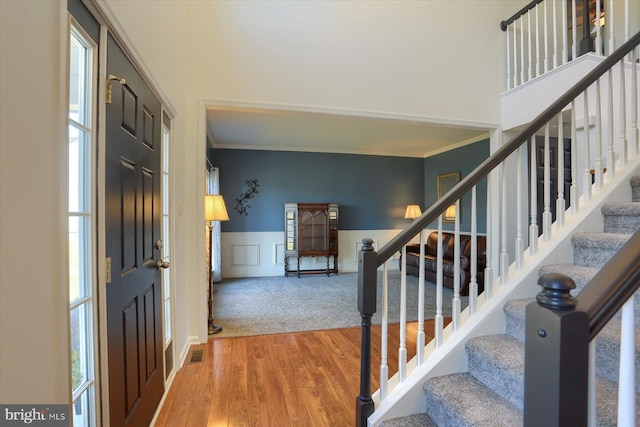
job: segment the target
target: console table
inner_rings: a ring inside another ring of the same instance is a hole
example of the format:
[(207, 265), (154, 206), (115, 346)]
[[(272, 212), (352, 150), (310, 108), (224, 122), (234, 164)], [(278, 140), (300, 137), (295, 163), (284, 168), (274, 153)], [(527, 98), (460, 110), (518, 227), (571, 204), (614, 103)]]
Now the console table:
[[(301, 274), (338, 274), (338, 205), (331, 203), (286, 203), (284, 207), (285, 227), (285, 247), (284, 272), (286, 277), (293, 273), (300, 277)], [(301, 269), (301, 261), (302, 257), (326, 257), (326, 269)], [(291, 259), (295, 258), (298, 264), (294, 270), (290, 270)]]

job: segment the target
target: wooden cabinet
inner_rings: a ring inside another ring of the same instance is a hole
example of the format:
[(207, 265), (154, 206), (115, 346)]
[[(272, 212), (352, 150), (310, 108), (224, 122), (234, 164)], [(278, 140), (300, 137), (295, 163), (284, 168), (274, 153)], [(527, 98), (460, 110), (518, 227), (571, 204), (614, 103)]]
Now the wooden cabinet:
[[(294, 272), (299, 276), (303, 274), (338, 274), (338, 205), (323, 203), (288, 203), (284, 205), (285, 229), (285, 277)], [(309, 269), (301, 268), (301, 264), (304, 257), (313, 257), (326, 258), (326, 269)], [(292, 258), (296, 260), (295, 270), (290, 270)]]

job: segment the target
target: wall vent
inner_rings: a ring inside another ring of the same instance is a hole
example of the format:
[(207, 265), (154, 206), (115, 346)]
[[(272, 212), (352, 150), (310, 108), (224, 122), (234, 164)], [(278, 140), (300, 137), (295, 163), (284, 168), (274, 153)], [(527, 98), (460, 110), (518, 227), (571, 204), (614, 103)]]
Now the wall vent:
[(199, 363), (203, 362), (205, 353), (205, 349), (198, 349), (192, 351), (190, 358), (188, 363)]

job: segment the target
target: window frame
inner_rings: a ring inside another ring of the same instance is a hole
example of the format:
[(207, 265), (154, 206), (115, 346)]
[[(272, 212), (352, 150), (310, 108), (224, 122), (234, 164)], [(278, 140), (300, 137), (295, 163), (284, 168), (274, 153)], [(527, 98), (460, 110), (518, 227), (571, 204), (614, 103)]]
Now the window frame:
[[(69, 265), (68, 270), (70, 336), (73, 337), (73, 311), (83, 312), (82, 323), (78, 325), (84, 343), (80, 350), (80, 364), (85, 370), (80, 383), (74, 390), (74, 353), (72, 340), (70, 349), (71, 383), (71, 417), (75, 415), (76, 409), (86, 411), (83, 425), (93, 426), (97, 424), (99, 409), (99, 379), (97, 307), (98, 283), (96, 195), (97, 116), (98, 104), (98, 67), (99, 47), (71, 14), (68, 14), (68, 30), (67, 34), (68, 50), (67, 131), (69, 183), (67, 189), (69, 195), (68, 212), (69, 223), (77, 217), (79, 225), (78, 253), (83, 252), (78, 259), (78, 281), (84, 285), (78, 287), (79, 293), (77, 297), (72, 299), (72, 256), (70, 248), (72, 228), (68, 230)], [(74, 38), (85, 50), (82, 85), (83, 115), (72, 117), (71, 101), (72, 79), (72, 45)], [(71, 169), (77, 166), (77, 205), (71, 207), (71, 194), (72, 188)], [(72, 128), (76, 130), (78, 135), (78, 149), (77, 164), (71, 161), (71, 150)]]

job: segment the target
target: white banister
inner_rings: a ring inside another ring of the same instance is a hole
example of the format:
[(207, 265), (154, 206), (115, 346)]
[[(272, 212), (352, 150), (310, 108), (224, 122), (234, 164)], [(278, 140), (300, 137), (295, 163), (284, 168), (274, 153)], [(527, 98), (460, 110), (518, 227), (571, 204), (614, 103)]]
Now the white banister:
[(615, 51), (615, 27), (614, 0), (610, 0), (606, 19), (606, 23), (609, 28), (609, 54)]
[(549, 52), (548, 33), (549, 35), (548, 25), (547, 2), (548, 1), (543, 1), (543, 14), (544, 36), (544, 71), (546, 74), (549, 70)]
[(622, 309), (621, 332), (619, 375), (618, 404), (618, 427), (633, 427), (636, 425), (635, 420), (636, 416), (635, 401), (635, 340), (634, 305), (634, 299), (632, 296), (625, 304)]
[(520, 25), (520, 40), (521, 72), (521, 81), (520, 79), (521, 84), (527, 81), (525, 74), (526, 69), (525, 65), (525, 61), (524, 38), (524, 21), (523, 19)]
[(558, 39), (557, 30), (558, 26), (557, 15), (557, 5), (555, 0), (552, 3), (553, 11), (553, 15), (552, 13), (553, 19), (553, 48), (553, 69), (557, 68), (559, 63), (558, 58)]
[(443, 256), (442, 239), (443, 241), (442, 232), (442, 213), (438, 218), (437, 254), (437, 267), (436, 290), (436, 304), (435, 327), (435, 345), (437, 349), (442, 345), (443, 339), (443, 329), (444, 321), (442, 308), (443, 304)]
[(524, 163), (523, 154), (524, 150), (522, 146), (517, 149), (516, 191), (517, 198), (516, 203), (516, 240), (515, 245), (516, 251), (515, 255), (516, 267), (518, 269), (522, 268), (524, 261), (524, 243), (522, 219), (523, 215), (523, 205), (522, 207), (523, 199), (522, 195), (523, 191), (522, 189), (523, 181), (523, 161)]
[(572, 54), (572, 58), (574, 61), (577, 57), (577, 49), (578, 45), (577, 38), (577, 15), (576, 0), (572, 0)]
[(593, 340), (589, 343), (588, 352), (589, 350), (588, 361), (588, 387), (587, 400), (587, 425), (590, 427), (596, 427), (597, 423), (596, 402), (597, 398), (596, 385), (596, 349), (595, 340)]
[(541, 41), (540, 41), (539, 18), (540, 5), (539, 4), (535, 7), (536, 15), (535, 19), (536, 27), (536, 76), (540, 76), (542, 74), (541, 67), (542, 67), (540, 51), (540, 45)]
[(626, 135), (627, 128), (626, 127), (626, 106), (625, 75), (625, 66), (624, 61), (621, 61), (620, 65), (620, 110), (619, 114), (620, 122), (620, 139), (621, 161), (622, 165), (626, 165), (628, 158), (628, 141)]
[(478, 255), (477, 246), (477, 195), (476, 186), (473, 186), (471, 192), (471, 249), (470, 272), (469, 295), (469, 307), (470, 315), (475, 314), (477, 307), (478, 292), (477, 275), (477, 253)]
[(484, 294), (486, 302), (493, 296), (493, 269), (492, 264), (493, 254), (493, 232), (492, 217), (493, 211), (492, 207), (493, 201), (493, 196), (492, 183), (493, 171), (487, 177), (486, 229), (487, 234), (486, 243), (486, 264), (484, 274)]
[(460, 212), (460, 202), (458, 199), (455, 203), (456, 209), (454, 223), (454, 260), (453, 258), (454, 266), (454, 293), (452, 301), (452, 314), (453, 330), (455, 331), (459, 328), (460, 324), (461, 301), (460, 298), (460, 226), (460, 220), (459, 216)]
[(588, 89), (583, 92), (583, 102), (584, 106), (583, 113), (583, 146), (584, 162), (583, 185), (583, 195), (585, 202), (588, 202), (591, 198), (592, 176), (590, 170), (590, 129), (589, 112), (588, 101), (589, 103), (588, 94)]
[(505, 32), (506, 34), (506, 42), (507, 64), (507, 90), (512, 89), (515, 85), (512, 86), (511, 81), (512, 80), (511, 75), (512, 66), (511, 65), (511, 54), (509, 26), (508, 25)]
[(613, 121), (614, 123), (613, 92), (613, 68), (608, 71), (608, 98), (607, 102), (608, 106), (608, 126), (607, 124), (608, 131), (607, 133), (608, 137), (607, 146), (608, 144), (607, 155), (607, 168), (609, 179), (615, 178), (615, 163), (614, 140), (614, 128)]
[(500, 270), (501, 285), (505, 285), (508, 279), (509, 255), (508, 251), (507, 224), (507, 211), (508, 213), (507, 204), (508, 206), (507, 197), (508, 177), (506, 173), (507, 160), (503, 161), (499, 167), (500, 173), (501, 188), (500, 195), (500, 224), (501, 228), (500, 233), (500, 240), (501, 244), (499, 266)]
[(424, 314), (425, 309), (424, 305), (425, 297), (425, 233), (422, 229), (419, 234), (419, 252), (420, 256), (419, 265), (419, 277), (418, 284), (419, 288), (418, 305), (418, 329), (416, 339), (416, 353), (418, 366), (424, 361), (424, 352), (425, 340), (426, 340), (424, 327), (425, 313)]
[(600, 191), (602, 187), (603, 181), (602, 145), (602, 131), (601, 108), (600, 78), (596, 82), (596, 114), (595, 135), (595, 146), (596, 150), (595, 155), (594, 171), (595, 175), (595, 190)]
[(406, 244), (402, 249), (402, 268), (400, 292), (400, 340), (398, 352), (398, 370), (399, 382), (403, 382), (406, 377), (407, 352), (406, 345), (406, 289)]
[(531, 13), (527, 13), (528, 29), (528, 80), (532, 80), (534, 76), (533, 75), (533, 69), (532, 48), (532, 44), (533, 30), (531, 24)]
[(625, 0), (625, 42), (629, 40), (630, 36), (630, 2), (629, 0)]
[(595, 43), (595, 52), (600, 55), (604, 55), (602, 44), (601, 23), (601, 8), (601, 0), (596, 0), (596, 9), (595, 24), (594, 22), (596, 32)]
[(380, 395), (381, 401), (385, 399), (388, 393), (388, 380), (389, 376), (388, 363), (388, 262), (385, 262), (383, 268), (382, 306), (381, 311), (381, 353), (380, 376)]
[(513, 47), (514, 53), (513, 51), (514, 65), (514, 87), (515, 87), (524, 82), (518, 81), (519, 75), (519, 71), (520, 69), (518, 63), (518, 52), (517, 33), (518, 35), (517, 26), (517, 21), (514, 21), (513, 26)]
[(557, 188), (556, 211), (556, 222), (559, 227), (564, 226), (564, 223), (566, 206), (564, 190), (565, 178), (565, 167), (564, 136), (564, 123), (562, 113), (561, 111), (558, 116), (558, 134), (557, 157)]
[[(631, 123), (630, 130), (631, 139), (630, 144), (632, 148), (632, 154), (634, 155), (640, 152), (640, 138), (638, 134), (638, 98), (635, 96), (630, 96), (630, 119)], [(631, 71), (631, 88), (630, 93), (633, 94), (638, 93), (637, 74), (638, 61), (637, 48), (630, 53)]]
[(549, 122), (545, 125), (544, 138), (544, 146), (543, 157), (544, 167), (543, 171), (544, 175), (543, 182), (543, 215), (542, 219), (543, 241), (546, 242), (550, 240), (551, 236), (551, 225), (552, 221), (551, 204), (551, 178), (550, 169), (551, 165), (550, 150), (550, 124)]
[(567, 9), (566, 4), (562, 3), (562, 15), (563, 29), (562, 33), (563, 37), (562, 46), (562, 65), (566, 64), (568, 61), (568, 38), (567, 31), (564, 26), (566, 26), (568, 21), (567, 18)]
[(538, 228), (537, 219), (537, 178), (536, 174), (537, 168), (537, 154), (535, 136), (532, 136), (530, 140), (530, 215), (529, 238), (529, 251), (530, 255), (535, 255), (537, 252)]
[(570, 199), (571, 212), (574, 214), (578, 212), (579, 208), (579, 189), (577, 181), (577, 136), (576, 109), (576, 104), (574, 99), (571, 103), (571, 169), (571, 176)]

